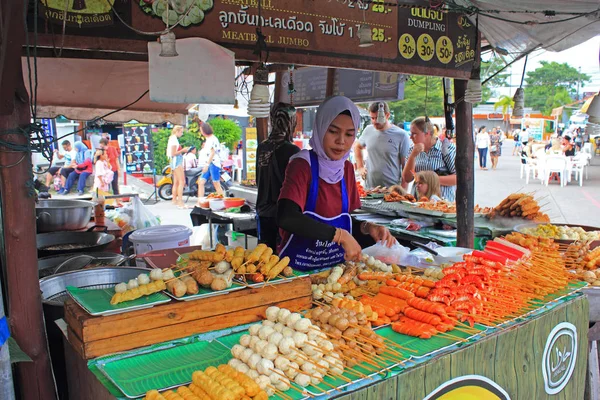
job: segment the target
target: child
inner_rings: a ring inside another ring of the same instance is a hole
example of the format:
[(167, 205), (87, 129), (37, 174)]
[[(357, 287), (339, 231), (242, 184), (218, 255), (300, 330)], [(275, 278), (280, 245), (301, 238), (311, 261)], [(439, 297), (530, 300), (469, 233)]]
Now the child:
[(416, 173), (415, 177), (417, 196), (420, 201), (427, 201), (427, 199), (434, 202), (441, 201), (441, 193), (439, 176), (433, 171), (423, 171)]
[(96, 151), (95, 157), (95, 175), (93, 191), (99, 190), (107, 192), (112, 181), (114, 176), (114, 173), (108, 160), (108, 157), (103, 149), (101, 149)]

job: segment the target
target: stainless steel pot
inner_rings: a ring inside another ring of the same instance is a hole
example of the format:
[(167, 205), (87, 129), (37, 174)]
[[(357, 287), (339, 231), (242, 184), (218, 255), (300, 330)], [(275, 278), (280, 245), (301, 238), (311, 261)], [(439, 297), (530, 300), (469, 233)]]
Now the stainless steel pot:
[(47, 232), (78, 230), (86, 227), (90, 220), (93, 208), (96, 204), (92, 202), (84, 200), (70, 200), (49, 199), (45, 200), (40, 200), (36, 206), (37, 226), (38, 233)]
[(56, 274), (39, 280), (43, 303), (61, 307), (61, 312), (63, 303), (68, 297), (66, 290), (66, 286), (72, 286), (80, 288), (95, 289), (100, 289), (112, 287), (121, 282), (127, 282), (131, 279), (135, 278), (141, 273), (149, 273), (150, 269), (138, 268), (118, 267), (120, 268), (95, 268)]
[(119, 254), (107, 252), (91, 252), (87, 253), (76, 253), (64, 254), (40, 258), (38, 260), (39, 279), (55, 274), (74, 271), (82, 269), (97, 268), (114, 267), (119, 265), (126, 261), (126, 257)]

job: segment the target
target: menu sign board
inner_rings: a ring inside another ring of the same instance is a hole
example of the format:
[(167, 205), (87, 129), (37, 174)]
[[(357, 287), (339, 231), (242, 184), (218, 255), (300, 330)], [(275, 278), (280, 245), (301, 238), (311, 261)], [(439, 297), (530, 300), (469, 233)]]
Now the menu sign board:
[(256, 160), (258, 143), (257, 136), (257, 127), (248, 127), (245, 131), (245, 153), (246, 157), (245, 161), (246, 179), (249, 180), (256, 180)]
[[(433, 10), (422, 7), (401, 7), (385, 0), (358, 1), (349, 0), (332, 1), (261, 0), (261, 16), (258, 15), (258, 0), (195, 0), (180, 27), (175, 28), (176, 38), (193, 37), (204, 37), (235, 51), (237, 59), (258, 59), (253, 53), (257, 39), (256, 28), (261, 25), (269, 53), (269, 61), (314, 65), (324, 65), (360, 69), (374, 69), (393, 72), (424, 73), (463, 78), (468, 77), (476, 54), (476, 29), (464, 15), (443, 10)], [(167, 10), (167, 0), (156, 0), (150, 5), (139, 2), (132, 2), (132, 23), (135, 28), (146, 31), (164, 30), (165, 22), (177, 21), (180, 15), (185, 15), (189, 2), (183, 2), (180, 10)], [(362, 24), (368, 24), (374, 45), (370, 47), (359, 47), (358, 31)]]
[(151, 126), (144, 124), (123, 124), (123, 130), (125, 141), (126, 165), (126, 171), (129, 173), (152, 173), (154, 169), (153, 149), (151, 137)]
[[(336, 69), (334, 75), (334, 87), (333, 94), (346, 96), (356, 102), (368, 102), (378, 100), (403, 100), (404, 82), (404, 76), (393, 73), (364, 71), (356, 70)], [(305, 106), (316, 105), (322, 102), (326, 97), (327, 68), (308, 67), (294, 70), (292, 77), (295, 91), (291, 98), (287, 90), (290, 79), (290, 72), (283, 73), (279, 101), (292, 103), (296, 106)]]

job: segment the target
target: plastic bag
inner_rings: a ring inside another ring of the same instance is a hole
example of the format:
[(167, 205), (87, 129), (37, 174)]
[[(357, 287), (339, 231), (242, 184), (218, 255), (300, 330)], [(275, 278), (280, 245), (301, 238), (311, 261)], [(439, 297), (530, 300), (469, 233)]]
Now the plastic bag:
[(405, 264), (408, 254), (410, 249), (407, 248), (397, 243), (392, 246), (393, 247), (388, 248), (382, 241), (376, 244), (363, 250), (363, 254), (370, 256), (384, 263), (389, 264)]
[(149, 227), (156, 226), (160, 225), (160, 219), (151, 212), (148, 207), (143, 204), (138, 195), (132, 200), (133, 208), (133, 221), (132, 225), (137, 229), (141, 229)]

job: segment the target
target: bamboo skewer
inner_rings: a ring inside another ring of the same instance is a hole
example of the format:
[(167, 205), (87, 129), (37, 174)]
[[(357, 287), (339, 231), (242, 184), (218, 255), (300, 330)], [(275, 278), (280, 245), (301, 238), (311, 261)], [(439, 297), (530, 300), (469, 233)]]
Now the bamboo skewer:
[[(316, 379), (320, 379), (316, 376), (300, 369), (290, 366), (288, 368)], [(339, 390), (338, 387), (332, 385), (327, 382), (323, 379), (320, 380), (319, 384), (325, 384), (325, 385), (330, 387), (335, 390)], [(311, 386), (315, 386), (317, 385), (312, 385), (311, 383)]]
[[(293, 400), (293, 398), (292, 397), (287, 395), (283, 392), (268, 384), (266, 386), (273, 390), (273, 391), (286, 400)], [(289, 386), (291, 387), (291, 383)]]

